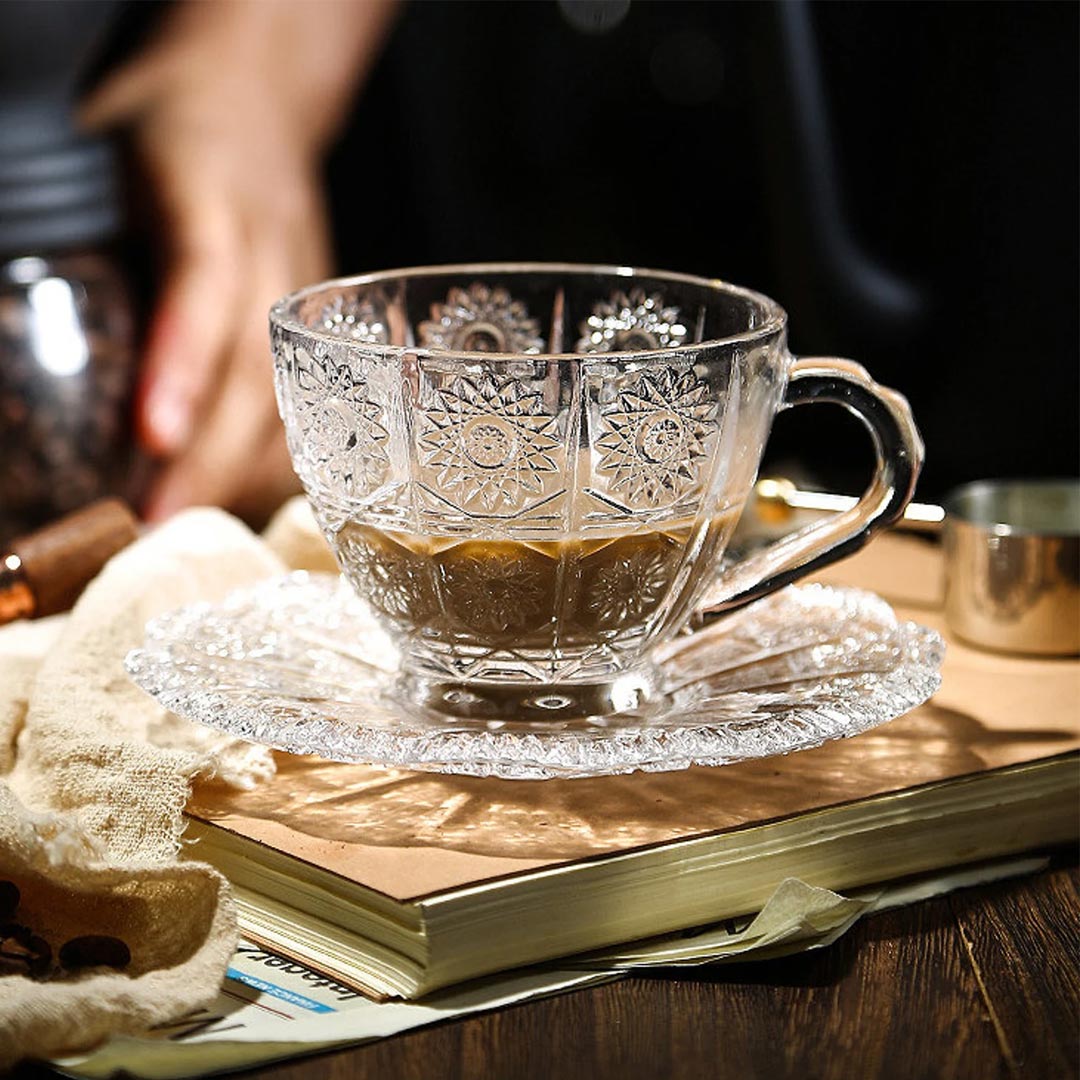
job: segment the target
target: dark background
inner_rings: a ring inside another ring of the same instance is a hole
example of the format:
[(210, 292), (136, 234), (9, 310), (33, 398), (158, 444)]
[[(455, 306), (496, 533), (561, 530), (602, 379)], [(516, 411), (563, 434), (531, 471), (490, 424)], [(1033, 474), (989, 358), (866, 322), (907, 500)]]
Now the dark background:
[[(402, 13), (327, 166), (340, 274), (466, 260), (594, 261), (693, 272), (753, 287), (774, 297), (790, 312), (790, 343), (795, 353), (848, 356), (909, 397), (928, 448), (919, 497), (936, 500), (957, 483), (996, 476), (1075, 475), (1080, 469), (1080, 366), (1078, 362), (1078, 140), (1078, 5), (1074, 3), (694, 2), (667, 0), (411, 0)], [(857, 422), (837, 407), (796, 410), (778, 419), (764, 468), (829, 489), (856, 491), (870, 473), (871, 450)], [(152, 30), (164, 4), (128, 4), (110, 61)]]
[[(1077, 296), (1078, 6), (1070, 3), (877, 3), (483, 2), (418, 0), (407, 6), (328, 166), (341, 272), (461, 260), (544, 259), (633, 264), (721, 277), (768, 292), (788, 309), (795, 352), (851, 356), (909, 396), (928, 445), (920, 496), (935, 499), (956, 483), (980, 477), (1075, 474), (1078, 452)], [(797, 411), (778, 420), (770, 455), (773, 469), (800, 460), (816, 483), (855, 490), (869, 470), (869, 450), (856, 422), (832, 408)]]

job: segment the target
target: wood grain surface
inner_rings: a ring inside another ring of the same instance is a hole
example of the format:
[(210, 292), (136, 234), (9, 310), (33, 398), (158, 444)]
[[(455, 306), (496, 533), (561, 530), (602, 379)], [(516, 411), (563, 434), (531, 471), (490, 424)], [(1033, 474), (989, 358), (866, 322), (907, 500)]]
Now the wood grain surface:
[[(381, 1042), (251, 1070), (244, 1076), (288, 1080), (344, 1080), (350, 1078), (525, 1080), (554, 1077), (629, 1080), (706, 1077), (745, 1080), (790, 1077), (802, 1080), (1069, 1078), (1078, 1076), (1080, 1025), (1080, 880), (1075, 851), (1056, 853), (1051, 868), (1035, 876), (977, 888), (870, 917), (828, 949), (776, 961), (632, 979), (398, 1036)], [(19, 1080), (49, 1075), (43, 1067), (27, 1065), (15, 1071)]]

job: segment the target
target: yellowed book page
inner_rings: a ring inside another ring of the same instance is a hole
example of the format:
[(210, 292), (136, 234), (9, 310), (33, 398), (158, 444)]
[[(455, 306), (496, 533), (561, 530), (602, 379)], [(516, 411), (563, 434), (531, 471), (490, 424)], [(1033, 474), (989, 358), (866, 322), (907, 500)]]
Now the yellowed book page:
[[(701, 834), (735, 829), (903, 789), (1080, 749), (1080, 661), (1032, 660), (985, 654), (950, 640), (940, 692), (926, 706), (866, 734), (788, 756), (710, 769), (574, 780), (512, 781), (418, 773), (278, 755), (278, 777), (248, 792), (198, 791), (190, 813), (404, 901), (517, 873)], [(938, 553), (924, 541), (889, 536), (829, 573), (831, 583), (873, 585), (897, 605), (899, 614), (943, 630), (940, 614), (931, 606), (939, 570)], [(919, 600), (919, 607), (901, 607), (887, 588), (889, 569), (907, 597)]]

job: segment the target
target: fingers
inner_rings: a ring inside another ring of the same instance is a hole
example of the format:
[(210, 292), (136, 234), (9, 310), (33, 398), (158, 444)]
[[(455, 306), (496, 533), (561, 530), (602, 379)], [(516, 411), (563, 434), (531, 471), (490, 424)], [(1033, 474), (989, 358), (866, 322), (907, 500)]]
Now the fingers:
[(77, 113), (77, 123), (88, 131), (105, 130), (124, 122), (146, 107), (157, 93), (166, 75), (165, 66), (154, 56), (146, 56), (121, 67), (103, 79), (80, 103)]
[[(237, 341), (223, 368), (220, 389), (210, 405), (189, 445), (167, 466), (156, 484), (146, 508), (148, 520), (159, 520), (185, 506), (197, 503), (228, 505), (237, 491), (248, 481), (274, 429), (273, 394), (269, 364), (264, 355), (269, 349), (263, 340), (255, 341), (251, 332), (245, 332)], [(258, 367), (255, 360), (264, 360)]]
[(155, 485), (145, 508), (145, 517), (151, 521), (162, 520), (183, 507), (196, 504), (231, 505), (238, 492), (251, 481), (268, 445), (277, 434), (272, 395), (266, 393), (259, 380), (251, 378), (247, 363), (236, 363), (230, 368), (221, 392), (191, 445), (167, 466)]
[(149, 520), (160, 520), (184, 506), (200, 503), (234, 506), (241, 494), (268, 482), (260, 477), (270, 461), (281, 464), (280, 443), (283, 437), (274, 399), (272, 369), (265, 317), (270, 304), (291, 286), (290, 259), (278, 244), (262, 241), (245, 262), (244, 273), (252, 284), (244, 308), (229, 313), (239, 335), (230, 343), (215, 382), (215, 391), (206, 404), (188, 445), (168, 464), (152, 491), (144, 512)]
[(143, 446), (166, 462), (144, 508), (149, 519), (158, 520), (187, 505), (199, 503), (252, 507), (293, 490), (274, 398), (266, 315), (273, 302), (298, 285), (324, 277), (329, 269), (327, 232), (314, 174), (293, 164), (271, 170), (241, 168), (229, 145), (201, 140), (200, 172), (185, 168), (188, 157), (155, 140), (151, 159), (162, 201), (172, 263), (152, 321), (137, 401), (136, 429)]
[[(178, 161), (175, 142), (152, 135), (140, 147), (147, 178), (162, 216), (168, 268), (148, 329), (143, 364), (135, 402), (135, 434), (144, 449), (157, 456), (174, 454), (188, 442), (195, 414), (200, 407), (227, 339), (230, 307), (235, 304), (237, 235), (230, 214), (222, 206), (218, 193), (202, 184), (196, 163)], [(141, 110), (150, 109), (164, 79), (163, 65), (151, 57), (122, 67), (92, 92), (79, 109), (79, 122), (89, 129), (115, 127)]]
[(209, 397), (212, 383), (234, 330), (242, 264), (239, 238), (228, 214), (216, 211), (210, 203), (196, 208), (185, 206), (172, 213), (173, 261), (150, 325), (136, 405), (136, 434), (143, 446), (154, 455), (174, 455), (189, 443), (197, 415)]

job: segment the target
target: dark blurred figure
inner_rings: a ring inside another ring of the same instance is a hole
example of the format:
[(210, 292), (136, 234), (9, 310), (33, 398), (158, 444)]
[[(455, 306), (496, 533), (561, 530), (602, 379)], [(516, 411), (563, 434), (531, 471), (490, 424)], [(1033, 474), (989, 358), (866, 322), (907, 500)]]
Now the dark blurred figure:
[[(787, 307), (796, 352), (850, 356), (908, 395), (928, 445), (921, 496), (935, 499), (956, 483), (984, 476), (1073, 474), (1077, 468), (1078, 420), (1077, 308), (1078, 8), (1075, 4), (863, 4), (618, 2), (429, 3), (407, 6), (332, 161), (330, 176), (339, 264), (348, 272), (433, 262), (521, 258), (635, 264), (722, 277), (763, 290)], [(824, 484), (856, 491), (869, 473), (866, 439), (839, 409), (832, 428), (804, 409), (778, 421), (769, 458), (784, 465), (798, 458)]]

